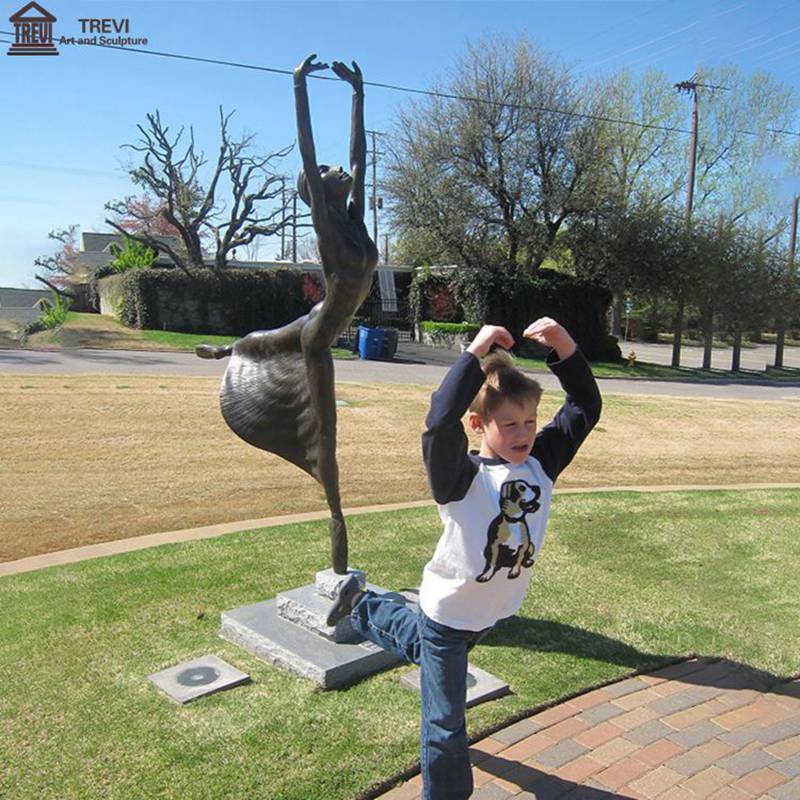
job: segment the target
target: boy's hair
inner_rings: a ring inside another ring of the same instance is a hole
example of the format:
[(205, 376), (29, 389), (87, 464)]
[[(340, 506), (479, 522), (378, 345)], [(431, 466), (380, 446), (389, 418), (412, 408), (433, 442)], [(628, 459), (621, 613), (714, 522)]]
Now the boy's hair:
[(504, 400), (511, 400), (520, 404), (531, 400), (538, 404), (542, 394), (542, 389), (539, 383), (515, 367), (508, 352), (501, 350), (495, 350), (482, 361), (481, 367), (486, 376), (486, 380), (469, 407), (469, 411), (477, 414), (483, 420), (488, 420)]

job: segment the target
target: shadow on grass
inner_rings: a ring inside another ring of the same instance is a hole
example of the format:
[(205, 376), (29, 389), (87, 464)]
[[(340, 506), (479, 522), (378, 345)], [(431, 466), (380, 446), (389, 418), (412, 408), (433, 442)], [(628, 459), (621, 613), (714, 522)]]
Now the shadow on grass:
[[(658, 675), (663, 667), (671, 677), (680, 676), (681, 682), (727, 689), (755, 688), (763, 691), (789, 679), (739, 663), (712, 656), (698, 657), (696, 653), (682, 654), (661, 654), (644, 652), (624, 642), (599, 633), (560, 622), (515, 616), (499, 622), (486, 638), (481, 642), (481, 646), (496, 646), (517, 647), (542, 652), (558, 652), (582, 659), (589, 659), (630, 668), (634, 675), (654, 670)], [(682, 661), (689, 665), (689, 659), (696, 659), (691, 666), (677, 667)], [(709, 669), (711, 663), (722, 665)]]

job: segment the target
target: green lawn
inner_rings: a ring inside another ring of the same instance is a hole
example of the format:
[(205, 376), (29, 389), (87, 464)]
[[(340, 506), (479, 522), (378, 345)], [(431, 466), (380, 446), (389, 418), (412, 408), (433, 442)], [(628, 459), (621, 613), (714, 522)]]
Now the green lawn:
[[(307, 681), (266, 665), (217, 637), (220, 612), (308, 582), (327, 561), (327, 531), (324, 523), (307, 523), (158, 548), (0, 579), (0, 796), (12, 800), (141, 798), (304, 800), (347, 800), (416, 761), (418, 726), (418, 699), (399, 684), (402, 667), (371, 677), (345, 691), (322, 692)], [(518, 616), (500, 624), (472, 654), (473, 663), (509, 681), (514, 694), (469, 711), (472, 734), (546, 701), (691, 651), (728, 657), (783, 676), (798, 672), (797, 640), (800, 628), (800, 491), (757, 491), (563, 495), (554, 500), (549, 537), (525, 603)], [(434, 508), (350, 518), (352, 564), (366, 570), (370, 581), (394, 590), (415, 585), (439, 535), (438, 514)], [(252, 684), (178, 708), (146, 680), (147, 674), (212, 651), (253, 676)]]
[[(197, 344), (227, 345), (235, 341), (235, 337), (201, 334), (176, 333), (176, 332), (152, 330), (145, 329), (141, 331), (143, 339), (160, 344), (172, 349), (193, 352)], [(330, 348), (335, 359), (349, 359), (357, 357), (351, 351), (340, 348)]]

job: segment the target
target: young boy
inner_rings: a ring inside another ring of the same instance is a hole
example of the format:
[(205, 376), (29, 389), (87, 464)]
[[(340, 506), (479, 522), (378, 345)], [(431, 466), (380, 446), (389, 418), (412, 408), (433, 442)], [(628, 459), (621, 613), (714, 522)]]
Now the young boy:
[[(500, 620), (518, 611), (544, 538), (553, 484), (599, 418), (602, 401), (590, 369), (568, 332), (551, 318), (541, 318), (527, 327), (522, 335), (552, 347), (547, 362), (568, 396), (553, 420), (537, 433), (537, 408), (542, 388), (499, 353), (488, 357), (482, 367), (480, 361), (494, 345), (511, 349), (515, 340), (504, 327), (484, 326), (433, 394), (423, 439), (423, 453), (433, 496), (445, 526), (432, 560), (423, 568), (419, 613), (368, 591), (361, 591), (354, 575), (343, 580), (327, 621), (331, 625), (349, 613), (354, 628), (370, 640), (421, 666), (421, 765), (425, 800), (467, 800), (473, 789), (465, 720), (467, 659), (469, 650)], [(469, 453), (461, 418), (469, 408), (468, 425), (481, 439), (480, 451)]]

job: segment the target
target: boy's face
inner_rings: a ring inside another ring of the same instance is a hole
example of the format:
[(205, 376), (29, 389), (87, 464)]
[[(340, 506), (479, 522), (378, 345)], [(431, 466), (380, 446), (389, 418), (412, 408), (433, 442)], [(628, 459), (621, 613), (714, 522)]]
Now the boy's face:
[(467, 419), (473, 431), (481, 435), (482, 441), (479, 455), (489, 458), (501, 458), (510, 463), (517, 464), (521, 463), (528, 457), (533, 446), (537, 428), (537, 411), (538, 403), (534, 400), (528, 400), (521, 403), (511, 400), (505, 400), (496, 408), (489, 420), (484, 420), (477, 414), (472, 411)]

